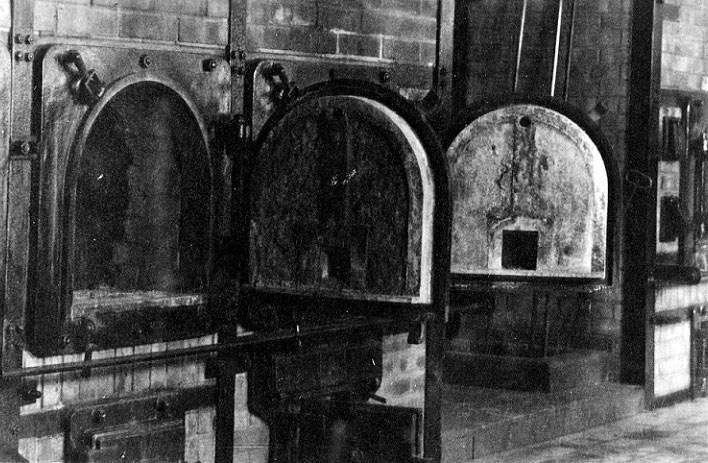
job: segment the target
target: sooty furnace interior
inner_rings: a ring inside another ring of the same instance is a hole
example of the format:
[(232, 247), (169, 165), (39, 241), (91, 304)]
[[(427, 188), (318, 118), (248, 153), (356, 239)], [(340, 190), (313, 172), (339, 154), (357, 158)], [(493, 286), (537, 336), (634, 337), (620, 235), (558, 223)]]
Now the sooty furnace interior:
[(91, 129), (84, 149), (76, 182), (76, 214), (74, 238), (73, 314), (100, 303), (154, 302), (181, 295), (181, 304), (188, 303), (206, 286), (210, 252), (211, 198), (208, 156), (201, 129), (187, 106), (176, 93), (156, 83), (141, 83), (128, 86), (111, 99), (102, 110)]

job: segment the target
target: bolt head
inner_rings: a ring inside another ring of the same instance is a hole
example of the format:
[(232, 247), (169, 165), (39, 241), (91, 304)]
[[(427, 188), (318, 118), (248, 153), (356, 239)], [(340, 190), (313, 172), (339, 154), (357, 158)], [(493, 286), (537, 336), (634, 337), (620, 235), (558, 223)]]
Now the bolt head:
[(27, 35), (24, 40), (25, 44), (31, 45), (34, 41), (34, 37), (31, 35)]
[(20, 147), (22, 154), (26, 155), (30, 154), (31, 150), (31, 144), (28, 142), (23, 142)]
[(148, 55), (143, 55), (140, 57), (140, 61), (139, 63), (141, 67), (146, 68), (151, 66), (152, 64), (152, 58)]
[(26, 62), (30, 62), (33, 61), (34, 57), (34, 54), (30, 52), (24, 55), (24, 59)]
[(18, 61), (22, 61), (24, 58), (24, 53), (20, 51), (16, 51), (14, 55), (15, 59)]

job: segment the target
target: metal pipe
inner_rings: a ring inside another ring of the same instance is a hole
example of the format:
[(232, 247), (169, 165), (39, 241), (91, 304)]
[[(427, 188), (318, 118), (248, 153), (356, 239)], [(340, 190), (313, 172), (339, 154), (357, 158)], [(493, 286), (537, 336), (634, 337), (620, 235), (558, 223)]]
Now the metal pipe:
[(565, 76), (563, 90), (563, 98), (566, 102), (568, 99), (568, 93), (570, 76), (571, 64), (573, 48), (573, 40), (575, 24), (576, 10), (576, 0), (571, 0), (570, 20), (568, 36), (568, 40), (566, 60), (565, 67)]
[(520, 69), (520, 65), (523, 45), (523, 38), (525, 30), (525, 26), (527, 10), (528, 6), (528, 0), (523, 0), (522, 13), (520, 24), (518, 44), (517, 51), (516, 61), (514, 75), (514, 79), (512, 91), (514, 93), (518, 90), (518, 86)]
[(327, 334), (370, 328), (389, 328), (402, 325), (404, 321), (375, 319), (362, 321), (357, 323), (349, 323), (334, 327), (327, 326), (298, 333), (291, 332), (282, 334), (264, 336), (250, 335), (241, 337), (227, 343), (193, 347), (110, 358), (94, 359), (83, 361), (46, 365), (36, 367), (18, 368), (2, 372), (2, 378), (8, 378), (34, 376), (72, 371), (111, 367), (156, 361), (176, 359), (186, 357), (206, 357), (219, 352), (226, 352), (239, 349), (261, 347), (271, 344), (290, 341), (297, 342), (298, 339), (314, 337)]
[(559, 57), (560, 39), (561, 30), (562, 26), (563, 4), (563, 0), (559, 0), (558, 7), (558, 12), (556, 28), (555, 40), (554, 55), (552, 75), (550, 94), (551, 98), (555, 96), (555, 91), (557, 76), (558, 61)]

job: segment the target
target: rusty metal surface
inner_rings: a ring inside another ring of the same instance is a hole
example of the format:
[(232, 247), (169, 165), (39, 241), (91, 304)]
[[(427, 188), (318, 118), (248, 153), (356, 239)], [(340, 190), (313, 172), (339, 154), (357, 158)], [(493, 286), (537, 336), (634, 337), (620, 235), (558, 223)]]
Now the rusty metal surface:
[(245, 112), (251, 114), (253, 125), (253, 137), (257, 137), (266, 120), (274, 113), (275, 108), (269, 96), (271, 89), (271, 83), (263, 74), (263, 70), (275, 64), (281, 65), (288, 78), (294, 95), (310, 86), (337, 79), (357, 80), (382, 85), (396, 93), (408, 89), (428, 89), (431, 85), (432, 74), (430, 69), (423, 66), (358, 63), (343, 63), (339, 60), (307, 58), (296, 59), (262, 54), (248, 56), (246, 68), (248, 83), (246, 90), (251, 95), (245, 104)]
[(370, 104), (346, 96), (313, 99), (294, 109), (274, 127), (260, 148), (253, 182), (251, 221), (251, 279), (254, 284), (267, 287), (318, 288), (332, 291), (351, 290), (384, 295), (414, 295), (419, 291), (421, 262), (422, 196), (421, 178), (410, 147), (396, 126)]
[(33, 62), (35, 56), (34, 37), (34, 0), (17, 0), (12, 2), (12, 30), (10, 35), (12, 47), (11, 51), (13, 59), (12, 72), (12, 136), (13, 140), (27, 139), (32, 133), (32, 111)]
[[(7, 228), (6, 222), (8, 201), (7, 192), (7, 186), (10, 163), (9, 158), (10, 135), (11, 61), (10, 55), (7, 49), (0, 47), (0, 169), (0, 244), (0, 268), (6, 269), (7, 250), (6, 246)], [(0, 278), (0, 296), (4, 316), (6, 304), (6, 290), (5, 271)], [(0, 330), (0, 340), (4, 340), (5, 336), (4, 330)], [(6, 345), (3, 341), (1, 349), (5, 350)]]
[[(479, 117), (458, 134), (447, 153), (451, 168), (454, 202), (451, 269), (455, 273), (566, 277), (604, 277), (608, 212), (608, 179), (600, 152), (586, 133), (568, 118), (550, 109), (536, 105), (518, 104), (500, 108)], [(506, 230), (538, 233), (536, 268), (506, 266), (503, 262), (503, 241)]]

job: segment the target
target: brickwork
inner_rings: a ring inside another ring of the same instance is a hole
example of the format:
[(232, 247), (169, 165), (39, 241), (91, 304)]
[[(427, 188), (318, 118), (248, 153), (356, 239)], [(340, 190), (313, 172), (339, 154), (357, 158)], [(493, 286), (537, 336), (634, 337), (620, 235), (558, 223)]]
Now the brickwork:
[[(22, 407), (21, 414), (27, 415), (44, 411), (64, 408), (71, 405), (93, 400), (114, 397), (125, 397), (129, 395), (168, 388), (173, 389), (211, 385), (213, 380), (205, 378), (205, 364), (203, 360), (182, 359), (168, 362), (164, 361), (130, 366), (93, 369), (90, 376), (85, 378), (78, 372), (44, 375), (37, 379), (42, 397), (34, 403)], [(213, 462), (213, 448), (214, 436), (213, 427), (205, 416), (213, 415), (213, 409), (198, 409), (187, 414), (186, 427), (186, 455), (198, 454), (200, 458), (191, 461)], [(64, 435), (20, 438), (19, 452), (31, 463), (54, 463), (62, 460)], [(92, 359), (108, 358), (212, 344), (217, 341), (214, 335), (199, 338), (118, 349), (92, 352)], [(28, 367), (83, 361), (83, 354), (67, 355), (43, 358), (36, 358), (25, 352), (22, 366)], [(197, 426), (194, 419), (200, 419)]]
[(248, 0), (248, 48), (265, 52), (292, 52), (300, 54), (325, 55), (334, 57), (365, 58), (431, 66), (435, 56), (429, 51), (435, 47), (436, 20), (436, 3), (429, 0), (402, 1), (390, 0), (376, 0), (329, 2), (307, 1), (298, 2), (258, 0)]
[(708, 91), (708, 17), (708, 3), (701, 0), (667, 0), (665, 7), (667, 14), (663, 23), (662, 58), (662, 75), (661, 82), (662, 88)]
[[(611, 142), (620, 162), (624, 156), (624, 140), (631, 18), (631, 2), (627, 0), (607, 1), (577, 0), (576, 15), (568, 86), (569, 102), (578, 108), (588, 109), (601, 101), (609, 110), (600, 122), (603, 132)], [(464, 32), (457, 33), (458, 43), (464, 43), (464, 52), (457, 57), (464, 62), (461, 70), (465, 75), (465, 96), (468, 103), (487, 96), (512, 92), (521, 17), (521, 2), (509, 2), (498, 0), (484, 0), (475, 2), (467, 2), (462, 11)], [(535, 95), (550, 96), (554, 53), (558, 2), (546, 0), (529, 1), (525, 26), (517, 92)], [(560, 37), (561, 42), (556, 79), (555, 96), (562, 96), (570, 18), (570, 11), (565, 9)]]
[(657, 347), (654, 360), (654, 394), (658, 397), (688, 389), (691, 382), (690, 359), (690, 347), (691, 337), (690, 322), (675, 324), (656, 327), (654, 334), (654, 342)]
[[(90, 2), (79, 2), (40, 0), (35, 4), (35, 30), (42, 36), (68, 37), (98, 39), (108, 39), (135, 40), (159, 43), (212, 46), (225, 46), (228, 42), (228, 25), (229, 5), (228, 0), (94, 0)], [(0, 5), (0, 22), (2, 10)]]

